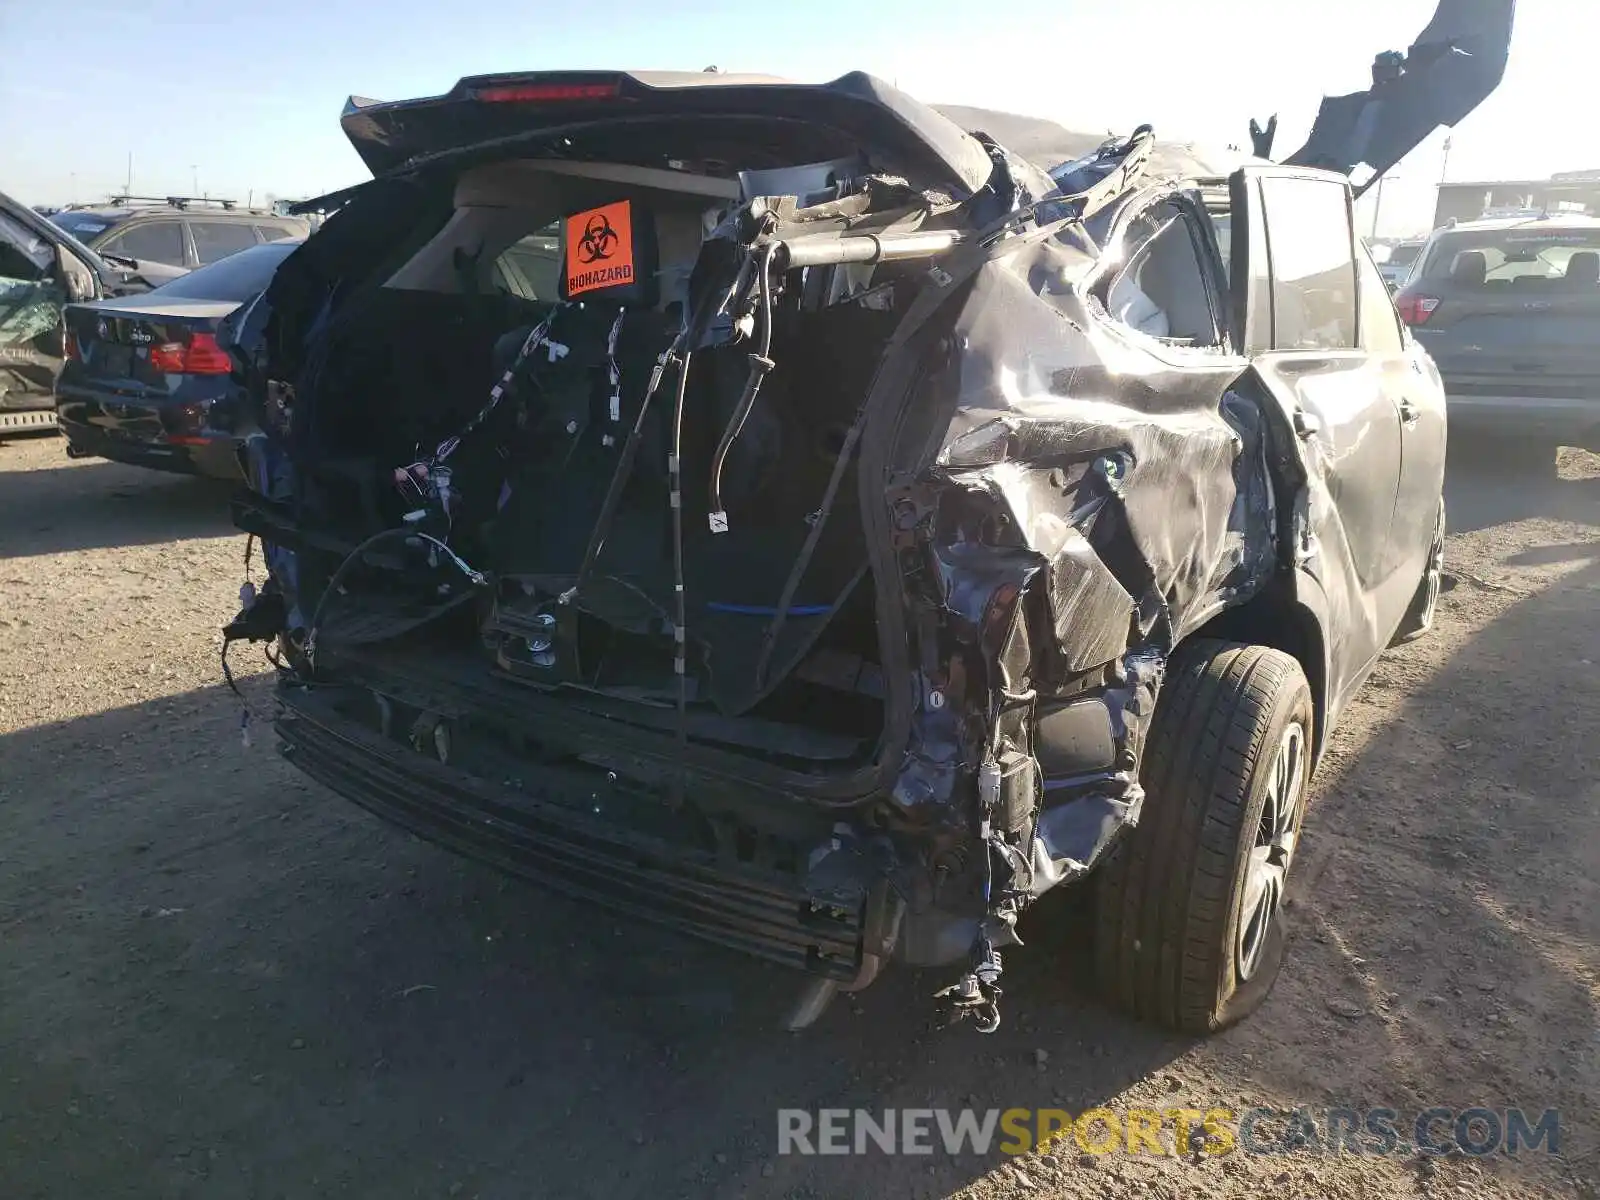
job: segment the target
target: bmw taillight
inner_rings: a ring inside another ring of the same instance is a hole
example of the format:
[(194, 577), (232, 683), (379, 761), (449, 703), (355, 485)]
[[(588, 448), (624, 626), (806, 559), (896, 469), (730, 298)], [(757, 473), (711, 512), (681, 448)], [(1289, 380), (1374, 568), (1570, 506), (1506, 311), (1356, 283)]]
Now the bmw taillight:
[(208, 375), (225, 375), (231, 373), (232, 359), (219, 345), (214, 334), (204, 331), (194, 331), (186, 342), (166, 342), (152, 346), (149, 353), (149, 363), (155, 370), (169, 374)]
[(1403, 322), (1410, 327), (1425, 325), (1441, 304), (1438, 298), (1420, 293), (1403, 290), (1395, 296), (1395, 305)]

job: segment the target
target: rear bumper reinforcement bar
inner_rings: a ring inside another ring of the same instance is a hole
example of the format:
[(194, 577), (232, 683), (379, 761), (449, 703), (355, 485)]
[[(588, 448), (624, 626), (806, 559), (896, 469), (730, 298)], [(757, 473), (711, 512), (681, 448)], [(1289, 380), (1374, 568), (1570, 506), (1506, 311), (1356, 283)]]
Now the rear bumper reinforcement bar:
[(829, 911), (810, 902), (799, 882), (780, 873), (720, 863), (713, 856), (597, 819), (525, 791), (513, 791), (440, 763), (363, 728), (310, 693), (284, 695), (285, 711), (277, 723), (287, 758), (308, 775), (379, 816), (435, 843), (580, 900), (830, 980), (851, 984), (876, 971), (874, 956), (862, 954), (865, 912)]

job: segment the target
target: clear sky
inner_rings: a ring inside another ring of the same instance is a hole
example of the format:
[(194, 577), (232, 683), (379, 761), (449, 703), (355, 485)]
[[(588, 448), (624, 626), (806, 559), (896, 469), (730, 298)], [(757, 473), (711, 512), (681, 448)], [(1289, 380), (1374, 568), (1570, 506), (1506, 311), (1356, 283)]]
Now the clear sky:
[[(608, 68), (755, 71), (815, 82), (863, 68), (927, 101), (971, 104), (1045, 116), (1077, 129), (1124, 129), (1149, 120), (1161, 137), (1226, 144), (1247, 142), (1248, 118), (1280, 113), (1279, 153), (1297, 148), (1321, 96), (1365, 87), (1374, 52), (1405, 48), (1430, 18), (1436, 0), (1067, 0), (1019, 5), (958, 0), (812, 0), (793, 6), (698, 0), (518, 4), (504, 0), (281, 0), (250, 7), (212, 0), (81, 0), (66, 7), (31, 0), (0, 0), (0, 189), (32, 204), (96, 199), (123, 185), (131, 151), (134, 191), (157, 195), (199, 192), (239, 199), (317, 194), (368, 176), (338, 127), (337, 114), (349, 93), (394, 100), (443, 92), (463, 75), (506, 70)], [(1523, 0), (1505, 82), (1456, 132), (1448, 166), (1451, 179), (1546, 175), (1555, 170), (1600, 168), (1592, 41), (1574, 3)], [(1437, 134), (1398, 167), (1382, 201), (1384, 233), (1426, 228), (1442, 163), (1443, 134)]]

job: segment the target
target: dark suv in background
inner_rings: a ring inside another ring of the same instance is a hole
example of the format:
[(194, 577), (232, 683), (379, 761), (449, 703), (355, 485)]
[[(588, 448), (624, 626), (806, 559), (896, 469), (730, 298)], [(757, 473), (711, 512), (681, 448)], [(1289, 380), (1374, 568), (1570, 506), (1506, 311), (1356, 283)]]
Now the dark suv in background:
[(182, 197), (148, 200), (124, 195), (105, 206), (68, 208), (50, 216), (53, 222), (95, 250), (137, 260), (142, 274), (157, 284), (255, 245), (279, 240), (306, 238), (312, 229), (305, 218), (279, 216), (267, 210), (241, 208), (231, 201), (212, 201)]
[(1600, 218), (1568, 214), (1464, 222), (1434, 231), (1396, 301), (1400, 314), (1437, 363), (1446, 384), (1451, 430), (1495, 438), (1495, 454), (1510, 462), (1551, 464), (1557, 445), (1600, 449)]

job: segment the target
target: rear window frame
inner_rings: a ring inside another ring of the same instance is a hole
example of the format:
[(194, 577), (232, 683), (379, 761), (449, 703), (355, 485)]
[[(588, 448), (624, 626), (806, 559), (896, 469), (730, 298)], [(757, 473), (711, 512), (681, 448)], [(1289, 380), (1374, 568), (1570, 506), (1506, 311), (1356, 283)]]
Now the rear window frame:
[[(191, 269), (196, 263), (194, 251), (186, 225), (182, 217), (163, 213), (136, 212), (99, 237), (106, 253), (175, 268)], [(131, 254), (118, 246), (109, 245), (113, 240), (126, 237), (141, 230), (155, 229), (166, 226), (175, 226), (181, 250), (181, 260), (175, 264), (165, 259)]]
[(1528, 223), (1481, 230), (1447, 230), (1435, 237), (1421, 261), (1413, 265), (1410, 283), (1426, 282), (1431, 286), (1454, 284), (1448, 267), (1460, 253), (1475, 249), (1495, 249), (1494, 241), (1487, 240), (1520, 233), (1531, 234), (1535, 233), (1579, 235), (1590, 240), (1578, 248), (1600, 252), (1600, 226), (1565, 226), (1542, 223)]
[[(196, 267), (210, 265), (262, 243), (256, 234), (252, 221), (218, 217), (213, 213), (186, 213), (185, 222), (195, 261)], [(199, 234), (199, 229), (225, 228), (241, 230), (245, 237), (245, 241), (226, 253), (214, 259), (206, 259), (202, 251), (202, 238)]]

